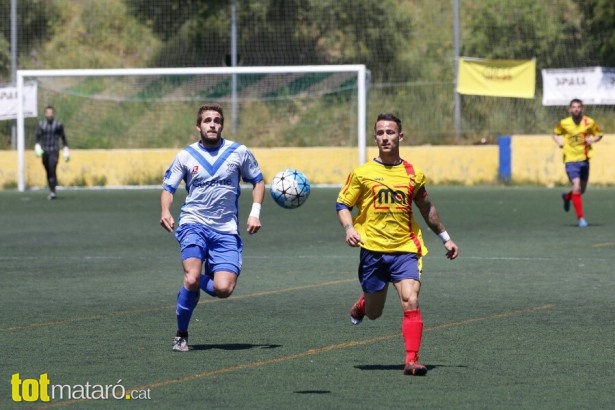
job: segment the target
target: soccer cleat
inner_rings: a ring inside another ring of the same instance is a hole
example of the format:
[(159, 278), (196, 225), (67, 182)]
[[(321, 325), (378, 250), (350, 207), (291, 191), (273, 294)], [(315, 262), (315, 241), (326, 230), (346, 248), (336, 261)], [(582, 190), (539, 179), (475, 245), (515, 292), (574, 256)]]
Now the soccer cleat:
[[(404, 372), (405, 375), (418, 376), (424, 376), (427, 372), (427, 367), (421, 364), (416, 361), (410, 361), (405, 365)], [(418, 356), (417, 359), (418, 361)]]
[(189, 352), (188, 339), (189, 338), (177, 336), (173, 338), (172, 350), (176, 352)]
[(57, 196), (55, 192), (51, 192), (48, 194), (48, 198), (49, 200), (53, 200), (57, 198)]
[(587, 227), (588, 225), (588, 223), (584, 218), (580, 218), (578, 221), (578, 226), (582, 228)]
[(365, 315), (364, 300), (364, 296), (362, 293), (359, 299), (351, 308), (350, 313), (351, 324), (356, 325), (361, 323)]
[(563, 208), (565, 212), (569, 212), (570, 208), (570, 204), (571, 200), (569, 199), (567, 200), (566, 198), (567, 194), (565, 193), (562, 194), (563, 204)]

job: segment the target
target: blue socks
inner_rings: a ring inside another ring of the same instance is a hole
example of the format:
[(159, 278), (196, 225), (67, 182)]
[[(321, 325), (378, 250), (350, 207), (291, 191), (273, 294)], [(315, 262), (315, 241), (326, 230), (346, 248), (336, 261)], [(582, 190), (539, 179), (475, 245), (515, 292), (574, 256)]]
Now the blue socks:
[(210, 296), (215, 297), (217, 296), (214, 289), (213, 279), (214, 278), (206, 274), (202, 274), (200, 278), (200, 288), (205, 292), (210, 295)]
[(178, 294), (177, 301), (176, 316), (177, 314), (178, 330), (181, 332), (187, 332), (190, 319), (195, 308), (198, 302), (199, 298), (200, 291), (189, 291), (182, 285)]

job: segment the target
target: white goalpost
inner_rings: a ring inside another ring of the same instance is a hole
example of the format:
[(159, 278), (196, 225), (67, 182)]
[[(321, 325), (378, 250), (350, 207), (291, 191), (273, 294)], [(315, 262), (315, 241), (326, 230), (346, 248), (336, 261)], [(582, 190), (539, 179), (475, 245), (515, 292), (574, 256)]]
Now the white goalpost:
[[(353, 88), (356, 80), (356, 111), (353, 115), (356, 119), (356, 123), (352, 125), (352, 133), (356, 132), (356, 140), (359, 163), (364, 163), (366, 158), (366, 128), (367, 88), (368, 74), (365, 65), (317, 65), (295, 66), (225, 67), (165, 68), (116, 69), (65, 69), (43, 70), (17, 70), (16, 75), (17, 94), (23, 96), (26, 79), (38, 81), (60, 77), (66, 80), (89, 77), (93, 78), (112, 77), (140, 77), (151, 78), (155, 76), (232, 76), (232, 92), (227, 93), (230, 97), (223, 98), (231, 105), (232, 117), (236, 115), (237, 100), (246, 97), (238, 94), (236, 88), (236, 76), (249, 75), (310, 75), (346, 73), (353, 78)], [(22, 192), (26, 190), (26, 170), (25, 163), (26, 141), (26, 126), (24, 116), (24, 98), (20, 97), (18, 101), (17, 112), (17, 182), (18, 190)], [(309, 92), (313, 92), (311, 98), (318, 99), (319, 93), (326, 94), (326, 87), (335, 87), (323, 80), (316, 92), (307, 86), (297, 92), (299, 96), (309, 88)], [(191, 96), (193, 100), (199, 99), (203, 102), (215, 100), (211, 95), (205, 96)], [(175, 92), (177, 100), (184, 98), (182, 94), (183, 89)], [(265, 91), (261, 91), (262, 98), (269, 98)], [(276, 77), (269, 83), (274, 83), (283, 77)], [(100, 99), (103, 97), (97, 96), (90, 99)], [(289, 85), (284, 92), (288, 92)], [(69, 144), (72, 144), (69, 136)]]

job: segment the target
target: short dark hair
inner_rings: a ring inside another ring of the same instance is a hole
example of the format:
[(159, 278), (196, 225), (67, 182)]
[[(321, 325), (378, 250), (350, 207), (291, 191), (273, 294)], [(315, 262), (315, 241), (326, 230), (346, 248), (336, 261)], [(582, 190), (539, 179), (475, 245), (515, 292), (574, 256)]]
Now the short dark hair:
[(45, 110), (50, 109), (55, 112), (55, 108), (54, 106), (49, 104), (49, 106), (48, 104), (45, 108)]
[(401, 121), (395, 114), (389, 113), (380, 113), (377, 117), (374, 127), (375, 129), (375, 124), (380, 121), (392, 121), (396, 123), (398, 127), (398, 132), (402, 132), (402, 125)]
[(215, 111), (219, 113), (221, 117), (221, 123), (223, 126), (224, 122), (224, 118), (223, 109), (221, 105), (217, 103), (209, 103), (202, 105), (199, 109), (197, 116), (196, 125), (199, 126), (202, 120), (202, 114), (206, 111)]
[(583, 104), (582, 100), (581, 100), (577, 98), (573, 99), (572, 99), (569, 104), (569, 107), (571, 107), (573, 103), (577, 103), (581, 105), (583, 108)]

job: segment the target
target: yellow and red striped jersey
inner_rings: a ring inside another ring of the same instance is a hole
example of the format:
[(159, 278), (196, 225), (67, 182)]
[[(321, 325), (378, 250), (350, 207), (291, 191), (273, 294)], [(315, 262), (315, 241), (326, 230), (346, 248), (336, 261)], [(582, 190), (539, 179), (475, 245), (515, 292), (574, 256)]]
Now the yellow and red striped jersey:
[(419, 169), (405, 161), (398, 165), (386, 165), (373, 160), (354, 169), (348, 176), (338, 195), (337, 202), (351, 208), (356, 207), (358, 212), (353, 218), (354, 227), (361, 236), (363, 243), (362, 247), (369, 250), (386, 253), (403, 252), (412, 252), (422, 256), (427, 254), (427, 249), (424, 244), (420, 227), (416, 222), (413, 215), (412, 202), (416, 195), (424, 195), (425, 191), (426, 175)]
[(563, 136), (564, 140), (563, 152), (564, 158), (564, 162), (575, 162), (588, 160), (592, 157), (593, 153), (592, 145), (586, 144), (585, 137), (601, 135), (601, 130), (597, 123), (590, 117), (584, 116), (577, 125), (571, 116), (560, 121), (554, 129), (554, 134)]

